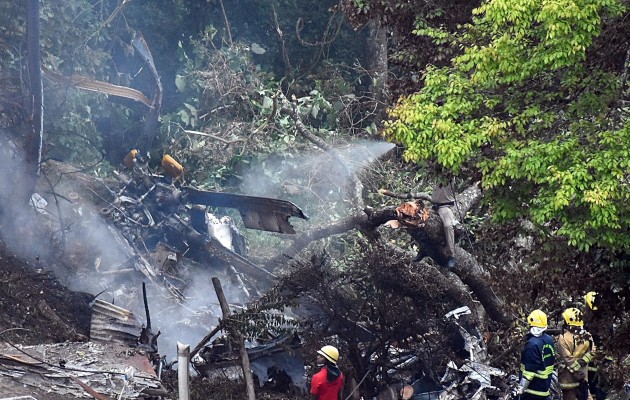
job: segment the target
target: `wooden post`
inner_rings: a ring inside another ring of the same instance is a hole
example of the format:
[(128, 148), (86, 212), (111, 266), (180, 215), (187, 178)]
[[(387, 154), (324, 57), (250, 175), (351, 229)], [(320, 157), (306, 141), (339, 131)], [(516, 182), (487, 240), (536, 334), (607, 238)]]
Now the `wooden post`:
[[(239, 351), (242, 364), (244, 378), (245, 378), (248, 400), (255, 400), (255, 394), (253, 377), (250, 364), (249, 357), (246, 350), (244, 340), (242, 336), (238, 330), (235, 329), (230, 332), (238, 343), (240, 348)], [(222, 311), (224, 320), (228, 320), (230, 313), (228, 303), (225, 297), (220, 281), (217, 277), (213, 277), (212, 282), (218, 298)], [(226, 324), (230, 330), (229, 324)]]

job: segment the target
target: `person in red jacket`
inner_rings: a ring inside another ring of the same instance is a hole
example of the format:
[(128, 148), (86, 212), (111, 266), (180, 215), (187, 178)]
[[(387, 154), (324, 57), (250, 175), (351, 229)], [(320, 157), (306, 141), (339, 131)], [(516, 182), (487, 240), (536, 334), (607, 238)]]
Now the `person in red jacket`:
[(310, 391), (312, 400), (342, 400), (342, 393), (344, 377), (337, 365), (339, 354), (338, 349), (327, 344), (317, 351), (317, 364), (321, 367), (320, 371), (313, 376), (311, 383), (311, 387)]

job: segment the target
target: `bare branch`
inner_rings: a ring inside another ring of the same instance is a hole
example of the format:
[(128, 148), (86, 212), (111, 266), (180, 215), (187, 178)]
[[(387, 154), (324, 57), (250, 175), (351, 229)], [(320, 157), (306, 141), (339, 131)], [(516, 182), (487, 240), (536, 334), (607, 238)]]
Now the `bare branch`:
[(298, 131), (302, 136), (323, 150), (330, 154), (337, 163), (347, 172), (353, 189), (352, 202), (355, 206), (356, 211), (364, 208), (364, 203), (362, 194), (363, 186), (357, 175), (349, 170), (342, 158), (338, 155), (337, 151), (316, 135), (311, 132), (303, 123), (295, 107), (289, 109), (289, 107), (283, 107), (282, 111), (291, 115)]
[(242, 139), (227, 140), (218, 136), (210, 134), (204, 132), (189, 130), (184, 130), (184, 132), (188, 134), (192, 134), (211, 138), (224, 143), (227, 144), (233, 144), (239, 142), (243, 142), (246, 140)]
[(280, 27), (276, 10), (275, 5), (272, 5), (272, 8), (274, 17), (274, 21), (276, 26), (276, 30), (278, 34), (281, 44), (283, 60), (285, 65), (285, 73), (287, 77), (291, 77), (293, 75), (293, 71), (289, 57), (283, 33)]
[(220, 4), (226, 27), (227, 34), (230, 47), (234, 46), (233, 45), (233, 40), (232, 38), (230, 25), (227, 16), (225, 9), (223, 0), (220, 0)]

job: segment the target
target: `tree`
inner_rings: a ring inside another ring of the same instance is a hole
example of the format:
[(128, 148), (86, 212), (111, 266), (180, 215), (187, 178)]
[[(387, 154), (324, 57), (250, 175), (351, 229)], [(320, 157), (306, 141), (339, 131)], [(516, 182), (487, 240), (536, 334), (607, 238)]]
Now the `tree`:
[(41, 67), (40, 42), (39, 0), (28, 1), (27, 26), (27, 37), (28, 59), (31, 106), (31, 110), (33, 118), (32, 127), (27, 137), (26, 156), (26, 161), (31, 184), (27, 185), (24, 195), (27, 199), (33, 193), (40, 166), (43, 134), (43, 97)]
[[(422, 0), (344, 0), (340, 3), (351, 24), (357, 29), (367, 26), (370, 37), (369, 46), (374, 48), (369, 61), (376, 72), (382, 71), (384, 67), (389, 69), (376, 75), (378, 79), (387, 79), (387, 90), (396, 96), (409, 93), (416, 85), (419, 70), (423, 70), (427, 64), (444, 65), (453, 53), (446, 40), (432, 41), (430, 37), (413, 34), (414, 30), (429, 27), (442, 29), (446, 32), (455, 32), (460, 25), (470, 21), (472, 9), (479, 5), (480, 1), (433, 1), (429, 2)], [(383, 60), (384, 49), (388, 52)], [(381, 75), (387, 73), (386, 77)]]
[(452, 45), (461, 50), (446, 67), (428, 67), (424, 76), (424, 86), (416, 93), (401, 99), (391, 111), (387, 132), (388, 137), (406, 145), (405, 158), (412, 161), (432, 160), (457, 173), (465, 170), (480, 177), (494, 218), (501, 220), (527, 218), (556, 235), (565, 236), (569, 243), (585, 250), (595, 246), (626, 250), (630, 249), (630, 233), (627, 229), (630, 210), (623, 206), (630, 198), (630, 128), (624, 94), (627, 87), (627, 48), (620, 49), (610, 36), (628, 29), (627, 18), (619, 18), (627, 11), (623, 4), (614, 0), (560, 1), (555, 2), (503, 0), (491, 0), (474, 10), (475, 19), (460, 32), (452, 35), (437, 29), (419, 29), (415, 33), (436, 38), (450, 37)]

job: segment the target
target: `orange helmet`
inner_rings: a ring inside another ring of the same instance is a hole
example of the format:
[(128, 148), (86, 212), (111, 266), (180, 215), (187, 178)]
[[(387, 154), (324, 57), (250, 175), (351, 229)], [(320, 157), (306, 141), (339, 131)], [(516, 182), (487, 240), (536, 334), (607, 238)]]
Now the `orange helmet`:
[(133, 168), (133, 166), (138, 154), (138, 150), (136, 149), (132, 149), (125, 157), (123, 161), (124, 165), (129, 168)]

